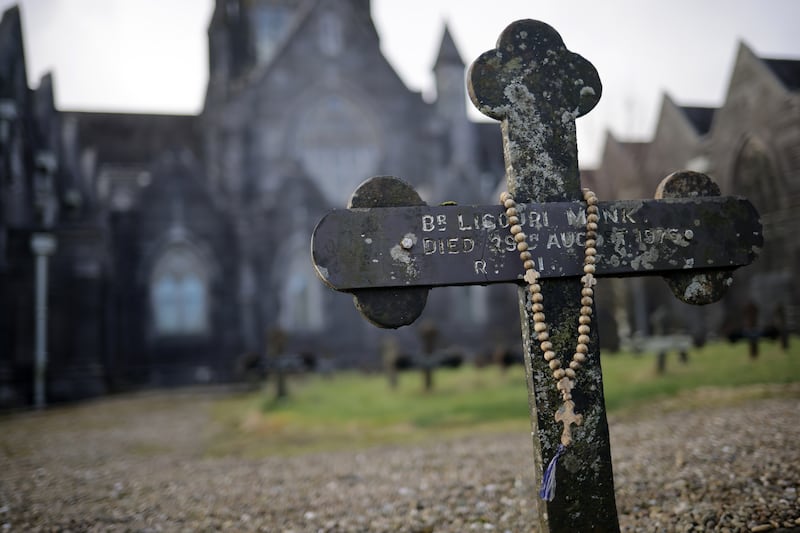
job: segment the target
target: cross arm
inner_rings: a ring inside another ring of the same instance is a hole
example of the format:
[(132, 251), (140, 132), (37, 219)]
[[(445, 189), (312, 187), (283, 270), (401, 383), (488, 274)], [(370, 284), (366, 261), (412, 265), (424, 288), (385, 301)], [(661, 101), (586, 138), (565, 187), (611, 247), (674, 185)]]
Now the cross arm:
[[(312, 239), (312, 256), (318, 276), (330, 287), (342, 291), (382, 287), (425, 287), (521, 282), (523, 271), (501, 205), (479, 206), (418, 206), (333, 210), (319, 222)], [(733, 269), (753, 262), (762, 244), (761, 228), (754, 207), (745, 198), (716, 197), (600, 202), (597, 276), (663, 275), (673, 271)], [(543, 278), (581, 276), (585, 217), (581, 204), (574, 202), (520, 205), (523, 223), (537, 268)]]

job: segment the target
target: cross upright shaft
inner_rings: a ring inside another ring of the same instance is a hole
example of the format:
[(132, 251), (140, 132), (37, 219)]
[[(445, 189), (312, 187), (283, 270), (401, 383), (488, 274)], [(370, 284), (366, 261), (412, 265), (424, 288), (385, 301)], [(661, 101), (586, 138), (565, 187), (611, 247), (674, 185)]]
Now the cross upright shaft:
[[(480, 112), (501, 121), (508, 189), (518, 202), (544, 202), (577, 201), (581, 198), (574, 119), (590, 111), (601, 97), (601, 84), (595, 68), (582, 57), (567, 50), (559, 34), (549, 26), (539, 21), (523, 20), (512, 24), (501, 34), (495, 49), (485, 52), (472, 64), (467, 78), (470, 97)], [(607, 422), (605, 412), (597, 333), (593, 327), (590, 337), (590, 354), (577, 379), (577, 386), (572, 392), (577, 409), (583, 414), (584, 423), (568, 453), (559, 464), (558, 488), (555, 500), (548, 503), (535, 497), (540, 531), (618, 531)], [(536, 341), (529, 293), (521, 286), (518, 291), (533, 441), (535, 472), (542, 472), (543, 466), (556, 454), (561, 429), (555, 420), (560, 401), (550, 370)], [(561, 360), (569, 360), (574, 349), (580, 306), (581, 283), (576, 279), (553, 279), (542, 284), (553, 348)]]

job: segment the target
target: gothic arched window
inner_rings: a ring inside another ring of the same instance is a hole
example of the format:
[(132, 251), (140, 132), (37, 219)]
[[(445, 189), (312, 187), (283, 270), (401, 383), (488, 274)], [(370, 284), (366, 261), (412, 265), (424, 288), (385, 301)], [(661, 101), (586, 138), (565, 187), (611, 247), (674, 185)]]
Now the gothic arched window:
[(762, 219), (765, 242), (757, 264), (759, 269), (769, 270), (783, 263), (783, 255), (786, 249), (783, 232), (775, 220), (773, 213), (779, 211), (786, 194), (766, 144), (757, 138), (751, 137), (744, 142), (736, 158), (731, 192), (744, 196), (754, 204)]
[(252, 17), (256, 41), (255, 45), (257, 58), (260, 63), (267, 63), (272, 59), (279, 41), (286, 35), (292, 15), (291, 10), (287, 7), (264, 4), (258, 4), (252, 7)]
[(305, 168), (334, 205), (344, 205), (354, 189), (375, 171), (380, 155), (376, 131), (365, 112), (354, 102), (338, 94), (328, 94), (314, 102), (299, 122), (296, 147)]
[(281, 311), (279, 320), (282, 328), (288, 331), (300, 331), (304, 332), (319, 331), (325, 327), (325, 318), (323, 306), (323, 286), (316, 277), (311, 264), (303, 252), (305, 247), (299, 246), (294, 246), (295, 253), (291, 254), (289, 268), (285, 270), (287, 278), (282, 285), (280, 296)]
[(154, 331), (160, 335), (196, 335), (205, 333), (208, 328), (208, 282), (206, 270), (197, 254), (186, 246), (175, 246), (169, 248), (159, 257), (154, 268), (150, 286), (151, 306)]
[(737, 156), (734, 169), (733, 186), (733, 193), (746, 196), (756, 207), (762, 215), (777, 206), (781, 199), (781, 195), (784, 191), (779, 190), (777, 175), (766, 145), (758, 139), (750, 138), (742, 146)]
[(319, 21), (319, 43), (321, 51), (326, 55), (332, 57), (339, 55), (343, 48), (344, 44), (343, 27), (342, 22), (334, 12), (326, 12)]

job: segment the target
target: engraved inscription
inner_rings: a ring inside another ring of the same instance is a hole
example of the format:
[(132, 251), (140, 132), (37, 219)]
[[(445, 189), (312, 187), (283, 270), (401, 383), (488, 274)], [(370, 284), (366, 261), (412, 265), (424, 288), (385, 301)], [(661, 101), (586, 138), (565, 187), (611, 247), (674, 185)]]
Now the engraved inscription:
[[(429, 215), (422, 215), (421, 220), (422, 231), (426, 233), (435, 231), (444, 232), (453, 229), (459, 231), (492, 230), (499, 228), (506, 229), (510, 227), (506, 215), (502, 213), (464, 214), (456, 212), (454, 217), (450, 218), (445, 214)], [(537, 229), (550, 226), (548, 212), (533, 211), (529, 213), (520, 212), (520, 221), (523, 226)]]
[(426, 238), (423, 241), (424, 255), (438, 254), (443, 255), (448, 254), (452, 255), (469, 253), (473, 251), (475, 247), (475, 241), (471, 238), (442, 238), (438, 239)]
[[(448, 207), (445, 213), (421, 215), (421, 221), (423, 252), (424, 256), (458, 256), (482, 253), (472, 262), (475, 276), (484, 276), (500, 256), (517, 253), (517, 243), (508, 231), (510, 225), (504, 212), (468, 212)], [(610, 207), (600, 211), (600, 225), (605, 227), (597, 239), (597, 246), (602, 248), (606, 239), (610, 238), (610, 248), (598, 258), (614, 266), (625, 265), (647, 268), (658, 255), (654, 247), (662, 245), (684, 247), (690, 244), (686, 229), (676, 227), (648, 227), (647, 217), (640, 216), (638, 206), (628, 207)], [(545, 270), (545, 258), (556, 252), (582, 249), (585, 245), (586, 213), (580, 206), (568, 208), (557, 214), (552, 211), (538, 210), (527, 211), (525, 204), (520, 204), (519, 211), (520, 224), (526, 229), (527, 242), (540, 270)], [(482, 239), (476, 232), (484, 234)]]

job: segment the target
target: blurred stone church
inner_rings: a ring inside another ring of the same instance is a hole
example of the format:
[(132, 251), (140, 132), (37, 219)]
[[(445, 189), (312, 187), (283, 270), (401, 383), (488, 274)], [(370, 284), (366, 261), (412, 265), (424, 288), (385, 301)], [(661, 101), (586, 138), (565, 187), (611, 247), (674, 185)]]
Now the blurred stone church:
[[(19, 9), (8, 9), (0, 23), (0, 406), (30, 404), (33, 393), (36, 314), (37, 265), (47, 257), (48, 401), (62, 401), (133, 388), (233, 380), (241, 357), (269, 353), (271, 334), (281, 330), (287, 340), (283, 350), (331, 358), (338, 367), (380, 366), (380, 343), (391, 333), (409, 350), (418, 349), (415, 326), (388, 333), (362, 320), (348, 296), (332, 292), (316, 279), (309, 257), (310, 236), (316, 222), (329, 209), (345, 206), (357, 184), (373, 175), (396, 175), (411, 183), (429, 203), (451, 200), (463, 204), (492, 202), (505, 178), (499, 125), (467, 119), (463, 61), (446, 27), (433, 66), (437, 96), (431, 103), (406, 87), (380, 52), (380, 40), (370, 16), (370, 0), (218, 0), (208, 29), (209, 79), (204, 109), (199, 116), (182, 116), (78, 112), (54, 109), (52, 77), (46, 76), (35, 91), (28, 88)], [(763, 325), (782, 313), (783, 321), (796, 330), (798, 290), (790, 279), (800, 261), (800, 245), (791, 237), (800, 203), (800, 61), (763, 59), (741, 44), (725, 103), (718, 109), (683, 107), (665, 97), (654, 139), (646, 143), (624, 142), (608, 135), (600, 168), (583, 171), (583, 178), (603, 198), (651, 197), (659, 180), (674, 170), (689, 168), (710, 173), (726, 193), (747, 195), (762, 213), (767, 243), (758, 263), (737, 275), (736, 288), (723, 304), (690, 311), (666, 297), (660, 280), (610, 282), (605, 312), (609, 337), (657, 333), (652, 317), (660, 312), (671, 322), (663, 328), (708, 337), (736, 327), (737, 309), (755, 304)], [(422, 320), (435, 323), (444, 344), (460, 344), (474, 353), (519, 343), (519, 326), (513, 287), (434, 289)], [(55, 246), (41, 247), (42, 235)]]

